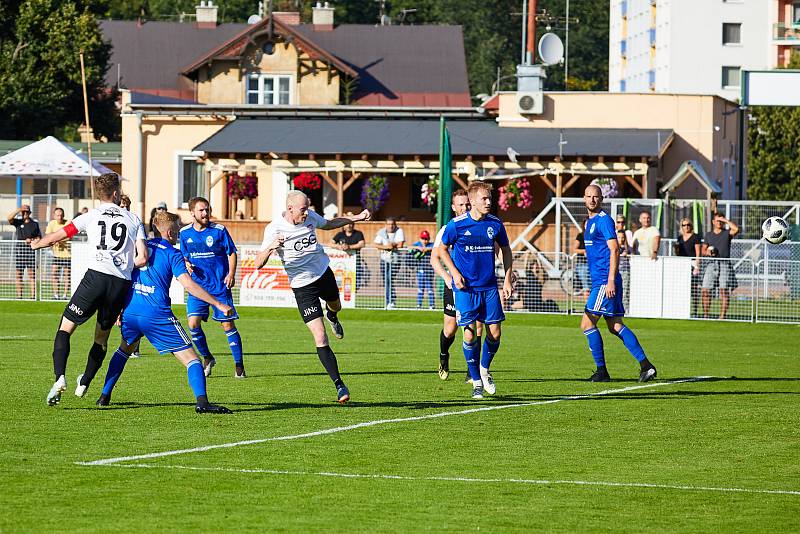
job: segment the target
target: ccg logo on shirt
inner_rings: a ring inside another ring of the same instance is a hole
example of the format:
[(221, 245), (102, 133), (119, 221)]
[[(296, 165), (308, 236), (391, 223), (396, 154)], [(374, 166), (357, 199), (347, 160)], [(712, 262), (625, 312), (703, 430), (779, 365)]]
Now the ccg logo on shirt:
[(209, 235), (210, 236), (207, 236), (205, 241), (206, 245), (210, 247), (212, 246), (214, 242), (213, 237)]

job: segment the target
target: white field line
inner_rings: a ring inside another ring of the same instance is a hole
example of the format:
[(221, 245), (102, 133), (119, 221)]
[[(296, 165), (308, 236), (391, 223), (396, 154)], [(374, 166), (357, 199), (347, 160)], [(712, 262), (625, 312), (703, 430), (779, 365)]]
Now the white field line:
[(562, 397), (545, 401), (485, 406), (456, 411), (450, 411), (410, 417), (368, 421), (350, 425), (297, 434), (280, 436), (201, 446), (192, 448), (149, 453), (145, 454), (101, 459), (83, 462), (74, 462), (78, 465), (91, 466), (117, 464), (117, 463), (179, 455), (218, 449), (230, 448), (276, 441), (287, 441), (326, 435), (363, 428), (396, 423), (410, 422), (513, 408), (543, 405), (575, 400), (580, 400), (643, 389), (668, 386), (683, 383), (697, 382), (716, 378), (709, 376), (699, 376), (691, 378), (664, 382), (659, 382), (608, 390), (592, 393)]
[(497, 483), (529, 485), (563, 485), (638, 488), (675, 490), (703, 492), (744, 493), (750, 494), (800, 495), (800, 490), (782, 490), (727, 487), (697, 486), (678, 484), (633, 483), (602, 481), (561, 480), (498, 478), (485, 479), (477, 478), (436, 476), (422, 477), (381, 474), (366, 474), (298, 471), (250, 468), (199, 467), (175, 465), (145, 464), (113, 464), (112, 467), (158, 469), (174, 469), (194, 471), (209, 471), (233, 473), (299, 476), (313, 476), (358, 479), (369, 479), (415, 481), (478, 483), (484, 484)]

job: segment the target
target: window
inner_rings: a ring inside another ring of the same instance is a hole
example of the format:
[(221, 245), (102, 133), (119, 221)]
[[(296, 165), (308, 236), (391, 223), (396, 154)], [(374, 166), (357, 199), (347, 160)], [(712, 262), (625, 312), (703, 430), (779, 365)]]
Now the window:
[(724, 45), (741, 44), (741, 23), (723, 23), (722, 28), (722, 44)]
[(625, 40), (621, 40), (620, 43), (620, 53), (623, 57), (626, 56), (627, 48), (627, 41)]
[(722, 88), (735, 87), (740, 87), (740, 67), (736, 66), (722, 66)]
[(409, 181), (410, 185), (410, 209), (419, 210), (429, 210), (430, 208), (423, 201), (421, 197), (422, 187), (424, 184), (428, 183), (429, 178), (426, 176), (421, 176), (417, 175), (412, 177)]
[(70, 180), (70, 197), (79, 199), (88, 198), (86, 193), (87, 189), (86, 180)]
[(800, 2), (797, 2), (792, 4), (792, 24), (795, 25), (800, 25)]
[(291, 105), (291, 93), (292, 77), (287, 75), (274, 75), (252, 74), (247, 78), (246, 97), (247, 104), (276, 105)]
[(619, 88), (620, 92), (626, 92), (626, 80), (620, 80), (620, 83)]
[(203, 153), (184, 153), (177, 156), (177, 166), (178, 194), (177, 203), (179, 206), (186, 207), (190, 199), (197, 196), (206, 196), (206, 182), (205, 171), (203, 163), (197, 161), (199, 155)]

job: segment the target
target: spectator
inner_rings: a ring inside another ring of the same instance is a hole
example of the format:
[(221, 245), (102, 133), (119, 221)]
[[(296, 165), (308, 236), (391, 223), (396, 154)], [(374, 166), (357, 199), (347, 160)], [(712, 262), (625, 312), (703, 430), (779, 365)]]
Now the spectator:
[(7, 216), (7, 222), (15, 227), (15, 238), (16, 280), (17, 299), (22, 299), (22, 283), (25, 269), (28, 270), (31, 298), (35, 299), (35, 285), (36, 281), (35, 264), (35, 254), (30, 245), (31, 241), (42, 237), (38, 223), (31, 218), (31, 209), (29, 205), (23, 204)]
[(588, 264), (586, 260), (586, 253), (584, 236), (586, 229), (587, 219), (583, 219), (581, 227), (581, 232), (578, 233), (573, 241), (573, 246), (576, 255), (575, 260), (575, 273), (580, 284), (580, 289), (575, 284), (575, 290), (579, 289), (584, 292), (584, 297), (588, 296), (591, 285), (589, 274)]
[[(360, 251), (365, 245), (365, 239), (364, 234), (360, 231), (355, 229), (355, 223), (351, 223), (346, 225), (343, 229), (334, 235), (332, 247), (346, 252), (350, 255), (356, 257), (356, 291), (367, 284), (369, 279), (369, 273), (361, 257)], [(353, 213), (347, 213), (346, 217), (353, 217)]]
[(725, 260), (730, 258), (730, 245), (732, 240), (739, 232), (739, 227), (719, 213), (714, 213), (713, 218), (713, 229), (705, 234), (702, 245), (702, 256), (714, 259), (707, 261), (702, 282), (702, 302), (704, 318), (708, 318), (711, 298), (710, 293), (715, 287), (719, 288), (721, 304), (719, 319), (725, 319), (729, 303), (729, 290), (734, 282), (733, 278), (735, 275), (732, 270), (730, 262)]
[(655, 227), (651, 226), (651, 217), (649, 212), (645, 211), (640, 214), (639, 219), (641, 227), (633, 233), (632, 247), (636, 254), (656, 260), (657, 258), (661, 238), (659, 230)]
[(167, 212), (167, 204), (161, 200), (151, 211), (150, 219), (148, 227), (149, 231), (149, 235), (153, 238), (159, 238), (162, 236), (154, 223), (154, 218), (157, 212)]
[(433, 289), (434, 272), (430, 260), (433, 245), (430, 238), (430, 233), (426, 230), (422, 230), (419, 235), (420, 240), (416, 242), (409, 248), (415, 262), (415, 269), (418, 289), (417, 296), (417, 308), (421, 308), (426, 290), (428, 294), (429, 309), (434, 309), (435, 301), (435, 295)]
[[(70, 292), (70, 283), (71, 253), (69, 239), (55, 244), (51, 247), (53, 257), (51, 271), (52, 288), (54, 293), (52, 297), (56, 300), (69, 298)], [(57, 207), (53, 211), (54, 218), (48, 222), (46, 229), (46, 233), (52, 233), (58, 231), (71, 221), (65, 220), (63, 208)]]
[[(624, 215), (618, 215), (615, 220), (615, 228), (617, 233), (618, 241), (620, 245), (620, 255), (630, 255), (632, 252), (631, 244), (633, 241), (633, 232), (626, 228), (626, 220)], [(620, 233), (624, 237), (624, 241), (620, 239)], [(624, 250), (625, 254), (622, 254)]]
[(385, 296), (385, 305), (386, 309), (393, 309), (396, 305), (396, 289), (394, 283), (398, 273), (400, 265), (400, 258), (398, 250), (404, 247), (405, 242), (405, 238), (403, 230), (398, 228), (395, 217), (388, 217), (384, 228), (378, 231), (375, 237), (374, 242), (378, 249), (382, 250), (380, 263), (381, 273), (384, 282)]
[[(619, 272), (622, 278), (623, 290), (623, 304), (627, 309), (629, 306), (630, 270), (630, 256), (632, 251), (628, 241), (628, 235), (629, 231), (621, 230), (617, 230), (617, 238), (619, 245)], [(618, 222), (616, 227), (619, 227)]]
[(694, 258), (692, 270), (691, 285), (692, 315), (696, 315), (697, 302), (699, 296), (700, 284), (700, 257), (702, 253), (702, 239), (693, 231), (693, 223), (685, 217), (680, 220), (680, 229), (678, 237), (674, 247), (674, 251), (677, 256)]

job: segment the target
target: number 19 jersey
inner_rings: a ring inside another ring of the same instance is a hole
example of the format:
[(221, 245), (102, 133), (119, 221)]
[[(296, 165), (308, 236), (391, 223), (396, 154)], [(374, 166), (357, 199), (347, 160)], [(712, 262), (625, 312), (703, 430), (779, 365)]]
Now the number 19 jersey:
[(127, 280), (131, 280), (131, 275), (134, 267), (135, 249), (135, 244), (138, 239), (146, 239), (144, 229), (141, 220), (134, 214), (112, 203), (104, 203), (77, 217), (70, 224), (75, 228), (67, 231), (69, 235), (84, 231), (92, 250), (88, 268), (92, 270)]

